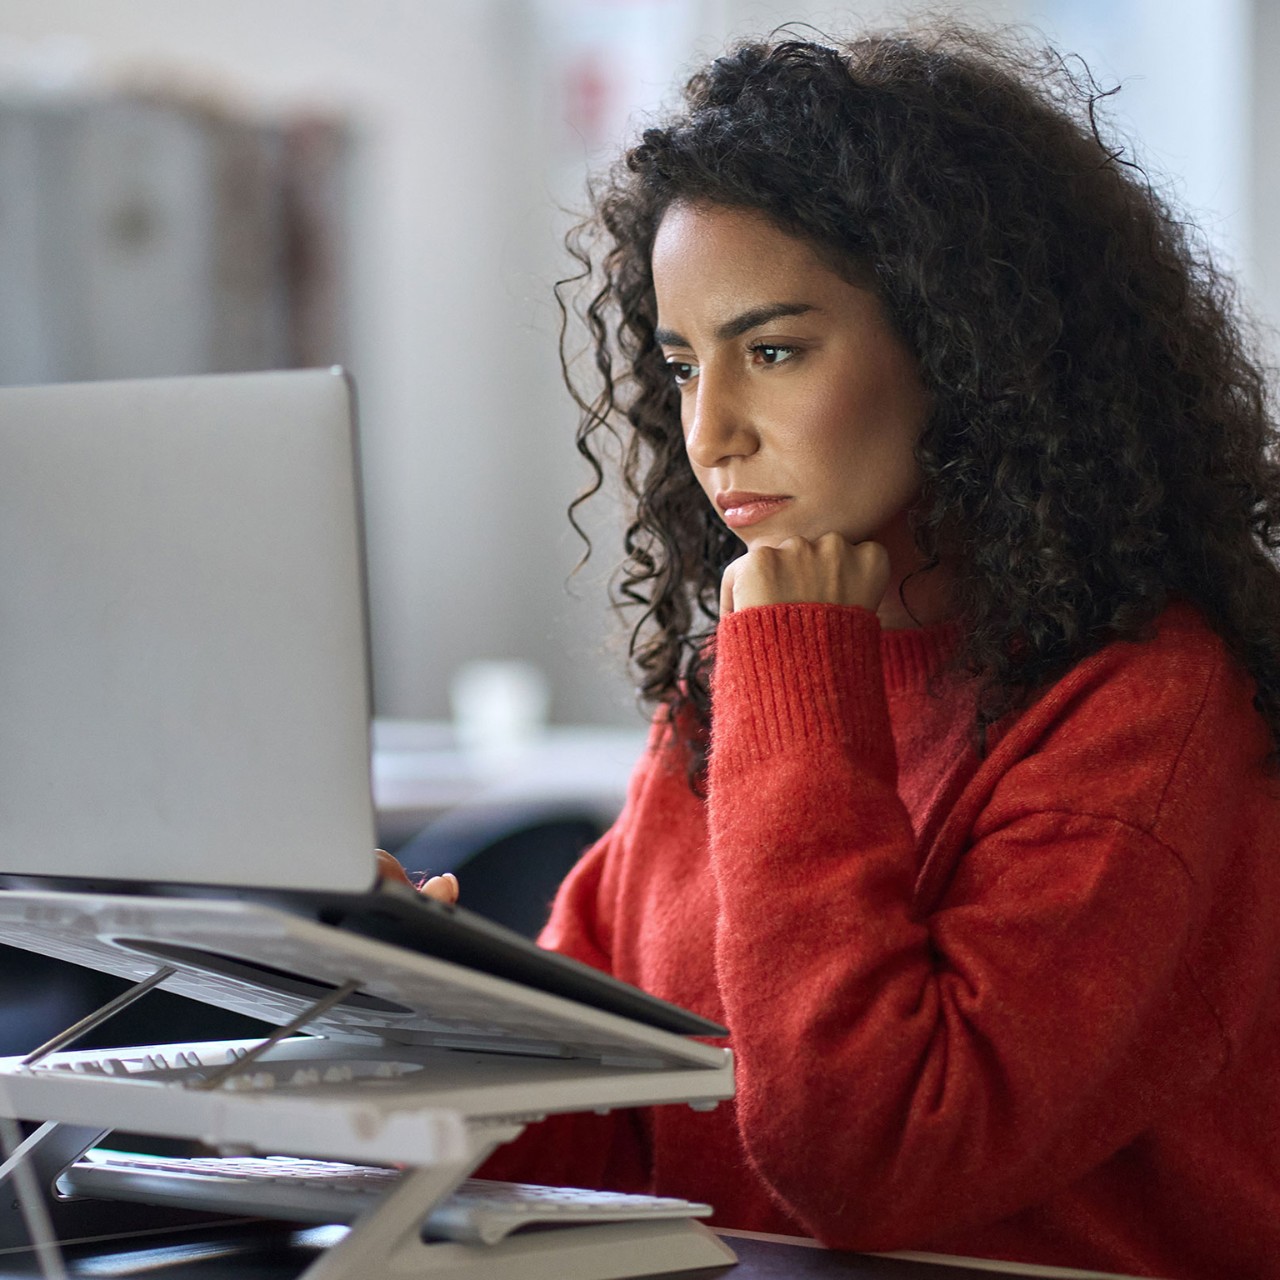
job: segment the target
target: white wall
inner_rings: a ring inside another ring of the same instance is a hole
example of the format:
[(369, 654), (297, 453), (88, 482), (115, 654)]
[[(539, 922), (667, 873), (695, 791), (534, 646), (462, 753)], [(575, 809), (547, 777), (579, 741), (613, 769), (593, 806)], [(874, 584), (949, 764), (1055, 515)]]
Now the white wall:
[(360, 385), (367, 490), (378, 709), (398, 715), (441, 714), (447, 673), (467, 657), (555, 651), (553, 609), (543, 602), (544, 586), (556, 597), (568, 561), (554, 545), (559, 529), (547, 477), (556, 448), (559, 489), (572, 491), (573, 453), (562, 448), (570, 415), (539, 367), (555, 359), (545, 337), (545, 279), (530, 279), (525, 244), (549, 211), (528, 207), (532, 90), (526, 5), (507, 0), (151, 0), (0, 0), (0, 39), (13, 44), (66, 36), (84, 41), (98, 65), (186, 67), (210, 87), (268, 105), (312, 103), (353, 113), (361, 139), (353, 185), (355, 244), (351, 365)]
[(1193, 216), (1219, 260), (1233, 270), (1249, 271), (1253, 218), (1249, 196), (1251, 83), (1249, 73), (1251, 0), (1031, 0), (1030, 17), (1062, 47), (1084, 57), (1102, 89), (1119, 86), (1119, 92), (1101, 105), (1101, 112), (1136, 148), (1136, 157), (1173, 200)]
[[(612, 564), (617, 543), (605, 544), (573, 600), (563, 582), (579, 551), (562, 510), (585, 476), (571, 445), (575, 414), (559, 384), (550, 283), (564, 266), (556, 201), (577, 203), (589, 145), (564, 127), (561, 95), (566, 46), (583, 47), (603, 7), (615, 13), (595, 34), (640, 50), (631, 90), (641, 108), (652, 109), (677, 69), (715, 51), (727, 35), (765, 30), (792, 18), (837, 30), (853, 16), (880, 23), (923, 6), (882, 0), (845, 4), (763, 0), (424, 0), (0, 0), (0, 47), (66, 34), (82, 38), (99, 61), (182, 63), (264, 102), (318, 101), (354, 112), (365, 140), (354, 186), (353, 366), (362, 395), (378, 707), (386, 715), (443, 715), (449, 673), (467, 657), (529, 657), (548, 669), (557, 720), (624, 720), (634, 716), (619, 652), (609, 652), (601, 576)], [(1251, 134), (1259, 102), (1230, 86), (1248, 83), (1239, 33), (1258, 20), (1269, 34), (1266, 49), (1255, 40), (1255, 79), (1267, 93), (1280, 57), (1280, 0), (1165, 0), (1116, 0), (991, 0), (962, 10), (1005, 23), (1031, 17), (1062, 28), (1071, 12), (1097, 20), (1073, 31), (1092, 40), (1121, 9), (1163, 29), (1162, 39), (1122, 42), (1113, 71), (1163, 86), (1149, 121), (1178, 104), (1175, 163), (1197, 177), (1196, 198), (1216, 200), (1257, 290), (1280, 315), (1280, 232), (1270, 159), (1279, 145), (1273, 111)], [(605, 133), (622, 130), (626, 109), (609, 117)], [(610, 515), (595, 517), (597, 537), (609, 538)], [(1209, 19), (1224, 6), (1232, 21), (1220, 30)]]
[(1266, 336), (1274, 363), (1280, 364), (1280, 164), (1280, 0), (1255, 0), (1249, 35), (1251, 50), (1247, 78), (1252, 90), (1251, 101), (1247, 182), (1250, 214), (1250, 233), (1246, 261), (1247, 279), (1264, 324), (1270, 329)]

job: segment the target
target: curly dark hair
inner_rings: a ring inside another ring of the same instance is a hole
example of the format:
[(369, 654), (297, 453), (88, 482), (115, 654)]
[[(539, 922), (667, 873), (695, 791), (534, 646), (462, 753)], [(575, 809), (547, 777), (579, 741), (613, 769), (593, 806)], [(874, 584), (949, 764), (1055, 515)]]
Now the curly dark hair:
[(633, 510), (614, 602), (641, 609), (630, 643), (643, 697), (680, 716), (693, 753), (692, 779), (704, 763), (719, 576), (742, 548), (706, 502), (685, 457), (677, 392), (655, 339), (656, 307), (650, 261), (656, 229), (672, 203), (706, 203), (761, 213), (814, 248), (849, 280), (871, 286), (917, 362), (934, 407), (916, 449), (924, 487), (911, 524), (925, 563), (954, 565), (956, 612), (964, 627), (955, 667), (979, 680), (976, 736), (1087, 655), (1116, 639), (1143, 639), (1171, 596), (1194, 602), (1256, 681), (1258, 707), (1280, 740), (1280, 576), (1270, 551), (1280, 544), (1280, 468), (1265, 372), (1253, 350), (1232, 283), (1131, 158), (1104, 137), (1098, 106), (1106, 96), (1081, 64), (1004, 39), (953, 27), (925, 36), (891, 32), (830, 44), (786, 36), (741, 44), (691, 77), (680, 112), (645, 132), (594, 193), (594, 213), (567, 241), (582, 270), (556, 288), (578, 287), (600, 385), (596, 394), (576, 390), (562, 343), (566, 375), (583, 414), (577, 446), (594, 469), (594, 485), (571, 507), (601, 488), (606, 440), (613, 438)]

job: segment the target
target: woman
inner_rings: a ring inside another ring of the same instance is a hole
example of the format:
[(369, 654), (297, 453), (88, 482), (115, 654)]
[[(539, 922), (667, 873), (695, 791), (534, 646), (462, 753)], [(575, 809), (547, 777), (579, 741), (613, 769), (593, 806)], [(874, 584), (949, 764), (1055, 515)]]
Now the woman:
[(708, 1116), (675, 1107), (537, 1125), (489, 1164), (486, 1173), (708, 1199), (722, 1225), (813, 1236), (834, 1248), (931, 1250), (1171, 1277), (1280, 1276), (1280, 783), (1275, 764), (1280, 717), (1280, 489), (1263, 377), (1242, 341), (1229, 286), (1094, 117), (1099, 94), (1049, 55), (1039, 58), (956, 32), (925, 39), (886, 35), (837, 46), (783, 39), (743, 45), (692, 77), (682, 110), (634, 146), (600, 192), (580, 258), (597, 283), (585, 311), (604, 388), (585, 407), (578, 445), (600, 472), (601, 434), (616, 433), (634, 506), (621, 596), (642, 610), (632, 650), (656, 720), (621, 818), (561, 887), (542, 941), (729, 1026), (738, 1097)]

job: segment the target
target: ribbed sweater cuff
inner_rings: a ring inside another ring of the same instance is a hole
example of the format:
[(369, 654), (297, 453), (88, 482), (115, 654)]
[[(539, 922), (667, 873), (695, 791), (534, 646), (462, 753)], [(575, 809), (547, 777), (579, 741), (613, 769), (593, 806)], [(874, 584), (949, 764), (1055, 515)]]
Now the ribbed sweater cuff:
[(836, 743), (866, 758), (877, 771), (896, 767), (880, 657), (880, 625), (874, 613), (862, 608), (815, 604), (753, 606), (723, 618), (717, 631), (713, 678), (711, 767), (716, 770), (741, 767), (818, 742)]

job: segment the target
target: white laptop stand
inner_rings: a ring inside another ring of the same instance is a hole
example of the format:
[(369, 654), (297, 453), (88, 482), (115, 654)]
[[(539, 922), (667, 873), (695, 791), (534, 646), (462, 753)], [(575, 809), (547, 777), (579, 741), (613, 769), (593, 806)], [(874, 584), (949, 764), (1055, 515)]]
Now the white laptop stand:
[[(136, 987), (24, 1058), (0, 1059), (0, 1116), (43, 1123), (0, 1168), (0, 1181), (25, 1159), (49, 1194), (58, 1175), (112, 1129), (197, 1140), (221, 1150), (406, 1166), (391, 1189), (305, 1271), (306, 1280), (420, 1276), (438, 1280), (605, 1280), (732, 1263), (734, 1254), (705, 1227), (691, 1220), (572, 1226), (510, 1236), (495, 1246), (422, 1241), (424, 1220), (493, 1150), (548, 1114), (669, 1103), (711, 1107), (734, 1092), (730, 1052), (508, 981), (319, 924), (255, 903), (26, 891), (0, 892), (0, 941), (132, 979)], [(263, 1041), (194, 1043), (79, 1052), (64, 1047), (156, 985), (278, 1025)]]

